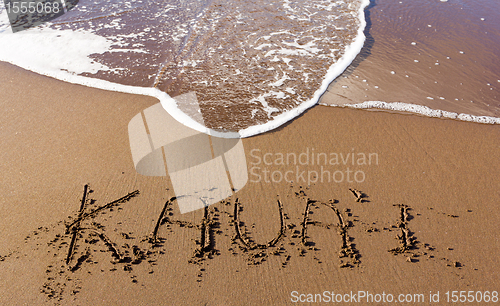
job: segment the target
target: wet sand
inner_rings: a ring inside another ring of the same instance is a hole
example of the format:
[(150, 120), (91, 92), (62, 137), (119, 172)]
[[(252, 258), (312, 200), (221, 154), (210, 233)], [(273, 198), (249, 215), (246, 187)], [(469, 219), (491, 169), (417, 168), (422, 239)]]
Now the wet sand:
[[(140, 304), (199, 305), (290, 305), (293, 291), (308, 293), (364, 291), (374, 294), (423, 294), (427, 304), (430, 291), (440, 293), (440, 305), (446, 305), (446, 290), (498, 291), (498, 254), (500, 246), (497, 236), (499, 173), (499, 127), (451, 120), (318, 106), (278, 130), (243, 140), (250, 173), (283, 173), (296, 170), (321, 171), (317, 164), (280, 165), (275, 159), (279, 154), (313, 152), (340, 155), (340, 165), (325, 165), (323, 170), (358, 173), (358, 182), (353, 178), (327, 182), (324, 177), (309, 186), (304, 181), (269, 183), (250, 175), (250, 181), (237, 195), (206, 209), (180, 216), (168, 178), (146, 177), (137, 174), (133, 166), (127, 132), (128, 123), (133, 116), (157, 102), (154, 98), (105, 91), (64, 83), (0, 62), (2, 161), (1, 165), (0, 204), (3, 216), (0, 225), (0, 304), (5, 305), (33, 304), (42, 305)], [(256, 161), (266, 153), (271, 153), (270, 166)], [(369, 163), (359, 160), (363, 153), (378, 156)], [(356, 152), (355, 162), (341, 160)]]

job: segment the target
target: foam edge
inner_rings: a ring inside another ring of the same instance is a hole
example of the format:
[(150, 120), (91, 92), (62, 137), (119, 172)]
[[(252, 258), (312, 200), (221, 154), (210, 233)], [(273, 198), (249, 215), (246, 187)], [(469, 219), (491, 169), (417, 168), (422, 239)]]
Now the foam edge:
[(326, 104), (320, 103), (320, 105), (335, 107), (345, 107), (359, 109), (376, 109), (396, 111), (404, 112), (423, 115), (428, 117), (452, 119), (483, 124), (500, 124), (500, 118), (488, 116), (479, 116), (462, 113), (458, 113), (440, 110), (432, 109), (426, 106), (408, 103), (398, 102), (368, 101), (362, 103), (337, 105)]
[(297, 117), (310, 108), (318, 104), (318, 102), (321, 97), (326, 91), (331, 83), (348, 68), (362, 49), (366, 38), (364, 32), (366, 25), (365, 12), (365, 8), (370, 4), (370, 0), (362, 0), (358, 14), (358, 18), (360, 22), (360, 26), (358, 29), (358, 34), (352, 43), (346, 47), (344, 54), (339, 61), (331, 65), (319, 89), (314, 94), (312, 99), (301, 104), (296, 108), (282, 113), (266, 123), (259, 125), (251, 126), (245, 129), (239, 131), (240, 137), (245, 138), (266, 132), (275, 129)]

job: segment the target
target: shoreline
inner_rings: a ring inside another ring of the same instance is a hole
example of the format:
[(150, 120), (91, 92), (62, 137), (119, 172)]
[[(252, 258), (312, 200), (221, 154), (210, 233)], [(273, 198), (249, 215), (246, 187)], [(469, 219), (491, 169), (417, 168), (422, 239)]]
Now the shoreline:
[[(102, 303), (137, 304), (165, 302), (171, 304), (289, 305), (294, 291), (301, 293), (366, 291), (376, 294), (426, 294), (440, 292), (440, 305), (446, 305), (445, 292), (454, 290), (493, 291), (499, 282), (497, 256), (500, 246), (496, 237), (496, 222), (500, 216), (495, 191), (500, 188), (497, 178), (500, 172), (498, 144), (500, 126), (399, 114), (317, 106), (275, 130), (243, 139), (248, 169), (259, 164), (250, 156), (253, 148), (262, 152), (299, 154), (307, 147), (321, 153), (371, 152), (378, 154), (378, 163), (362, 167), (367, 178), (362, 182), (317, 182), (312, 184), (249, 182), (236, 195), (209, 207), (206, 215), (201, 211), (181, 215), (173, 197), (171, 182), (168, 178), (140, 176), (134, 169), (127, 132), (128, 123), (135, 115), (158, 101), (151, 97), (113, 92), (66, 83), (1, 63), (0, 88), (2, 93), (2, 185), (0, 189), (0, 206), (5, 217), (0, 224), (0, 255), (1, 287), (6, 289), (0, 298), (2, 304), (76, 305)], [(139, 190), (138, 194), (82, 222), (82, 226), (97, 231), (83, 230), (77, 241), (73, 261), (66, 263), (71, 236), (64, 231), (78, 216), (84, 188), (87, 183), (94, 192), (89, 193), (88, 212)], [(203, 224), (208, 224), (209, 242), (200, 254)], [(285, 164), (273, 163), (268, 170), (285, 172), (292, 169)], [(155, 247), (148, 240), (157, 223), (159, 242)], [(340, 165), (324, 165), (332, 172), (347, 169), (340, 161)], [(157, 222), (163, 209), (169, 217), (163, 224)], [(253, 249), (252, 243), (266, 246)]]
[[(70, 83), (106, 90), (135, 94), (147, 95), (158, 99), (165, 110), (178, 121), (187, 126), (198, 131), (223, 138), (242, 138), (257, 135), (274, 129), (292, 120), (310, 108), (315, 106), (332, 81), (345, 71), (363, 47), (365, 39), (364, 30), (366, 25), (365, 16), (365, 9), (369, 4), (370, 0), (360, 0), (357, 16), (359, 24), (354, 39), (345, 47), (343, 55), (326, 69), (325, 74), (319, 83), (315, 85), (316, 89), (308, 99), (291, 109), (270, 107), (264, 97), (262, 102), (260, 98), (270, 94), (264, 91), (259, 96), (246, 101), (245, 105), (260, 102), (263, 109), (254, 109), (267, 111), (268, 120), (261, 124), (255, 125), (250, 125), (243, 123), (244, 128), (237, 131), (212, 128), (208, 128), (186, 114), (170, 95), (156, 87), (145, 87), (128, 85), (112, 82), (105, 79), (86, 77), (80, 74), (87, 73), (91, 74), (100, 71), (111, 71), (109, 67), (96, 64), (89, 56), (93, 54), (100, 54), (110, 51), (112, 43), (105, 38), (90, 32), (83, 31), (79, 33), (81, 41), (87, 41), (87, 45), (91, 45), (92, 40), (96, 41), (92, 49), (87, 50), (89, 54), (85, 56), (76, 57), (78, 69), (90, 69), (90, 71), (71, 71), (69, 67), (40, 64), (45, 58), (37, 58), (38, 54), (25, 53), (21, 58), (15, 50), (6, 50), (6, 52), (0, 52), (0, 60), (36, 73)], [(38, 41), (40, 47), (36, 44), (37, 33), (35, 28), (25, 31), (25, 35), (35, 34), (31, 39), (15, 39), (19, 37), (7, 33), (6, 44), (22, 49), (40, 49), (44, 57), (52, 56), (52, 62), (56, 62), (55, 57), (59, 49), (78, 48), (78, 44), (71, 46), (70, 42), (57, 49), (54, 41), (50, 47), (42, 43), (54, 37), (68, 37), (75, 31), (58, 31), (64, 34), (58, 34), (56, 30), (46, 29), (47, 37)], [(271, 118), (273, 109), (281, 113)], [(59, 57), (66, 57), (70, 54), (60, 53)], [(35, 45), (29, 45), (29, 41), (34, 41)], [(252, 110), (251, 118), (255, 115)], [(249, 116), (248, 109), (245, 116)], [(210, 121), (207, 126), (213, 125)], [(39, 29), (43, 34), (43, 29)], [(118, 70), (122, 68), (112, 68)]]
[[(481, 79), (488, 80), (487, 87), (480, 89), (481, 97), (479, 103), (458, 102), (458, 98), (452, 99), (451, 94), (473, 92), (478, 85), (467, 85), (470, 79), (460, 79), (454, 75), (461, 72), (459, 66), (478, 72), (482, 66), (472, 66), (471, 56), (483, 62), (483, 56), (468, 50), (464, 51), (447, 47), (438, 40), (434, 39), (434, 35), (442, 35), (442, 28), (436, 29), (430, 24), (424, 35), (414, 29), (419, 35), (411, 43), (407, 40), (414, 37), (403, 33), (391, 34), (384, 26), (386, 19), (380, 12), (389, 8), (388, 4), (368, 6), (369, 2), (363, 0), (359, 14), (362, 22), (355, 40), (347, 49), (353, 48), (359, 51), (356, 58), (352, 58), (356, 52), (346, 52), (340, 62), (331, 66), (324, 80), (312, 99), (264, 124), (250, 127), (235, 134), (213, 131), (209, 133), (213, 135), (223, 137), (249, 137), (275, 128), (295, 118), (317, 104), (339, 107), (366, 108), (376, 108), (393, 112), (411, 112), (432, 117), (447, 117), (467, 121), (498, 124), (500, 119), (496, 114), (495, 93), (498, 81), (490, 71)], [(178, 120), (198, 131), (207, 131), (204, 126), (188, 116), (179, 109), (174, 100), (166, 94), (153, 88), (122, 85), (71, 74), (63, 71), (48, 71), (51, 76), (70, 82), (82, 84), (108, 90), (148, 95), (159, 99), (164, 107)], [(387, 49), (402, 49), (406, 55), (390, 63), (391, 69), (385, 66)], [(460, 5), (437, 3), (435, 7), (441, 14), (460, 9)], [(398, 15), (402, 13), (396, 4), (390, 14)], [(474, 24), (478, 26), (489, 23), (488, 19), (481, 21), (476, 20)], [(365, 48), (361, 43), (365, 40), (365, 34), (369, 36), (369, 42)], [(357, 67), (353, 75), (347, 63)], [(431, 23), (430, 16), (426, 16), (419, 24), (425, 21)], [(440, 27), (452, 27), (452, 25), (440, 22)], [(394, 41), (394, 47), (388, 48), (385, 44)], [(439, 48), (440, 52), (429, 52), (433, 47)], [(345, 71), (338, 77), (330, 80), (335, 74), (339, 74), (341, 70)], [(445, 93), (437, 94), (441, 87), (446, 88)], [(455, 37), (464, 30), (460, 26)], [(457, 59), (446, 55), (458, 54)], [(479, 15), (485, 13), (478, 9)], [(374, 45), (375, 41), (384, 43)], [(436, 79), (433, 83), (429, 78)], [(40, 67), (37, 71), (41, 73)], [(465, 41), (467, 37), (461, 39)]]
[(498, 92), (500, 83), (498, 72), (498, 62), (491, 60), (495, 49), (500, 43), (499, 28), (492, 13), (499, 3), (491, 0), (450, 2), (444, 2), (426, 0), (420, 5), (415, 3), (393, 0), (377, 3), (371, 7), (367, 16), (368, 28), (366, 46), (349, 69), (329, 86), (330, 99), (324, 99), (322, 104), (337, 105), (356, 105), (360, 107), (379, 104), (383, 109), (396, 107), (400, 110), (407, 108), (411, 111), (431, 112), (427, 107), (438, 113), (452, 113), (499, 118)]

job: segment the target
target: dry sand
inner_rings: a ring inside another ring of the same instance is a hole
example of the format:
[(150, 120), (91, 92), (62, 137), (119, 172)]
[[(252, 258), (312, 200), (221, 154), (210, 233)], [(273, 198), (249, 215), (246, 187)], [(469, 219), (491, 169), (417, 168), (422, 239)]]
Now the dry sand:
[[(286, 183), (249, 182), (236, 196), (202, 211), (180, 215), (168, 178), (146, 177), (136, 174), (132, 161), (127, 132), (127, 124), (133, 116), (158, 101), (149, 97), (110, 92), (73, 85), (37, 75), (0, 62), (1, 121), (0, 132), (2, 141), (1, 158), (0, 203), (2, 214), (0, 225), (0, 304), (5, 305), (104, 305), (290, 305), (293, 291), (304, 293), (367, 291), (374, 294), (424, 294), (424, 305), (429, 303), (429, 293), (440, 291), (440, 304), (447, 305), (445, 291), (500, 291), (498, 221), (499, 217), (500, 127), (416, 116), (318, 106), (278, 130), (243, 140), (249, 171), (259, 172), (259, 167), (278, 172), (320, 169), (315, 165), (256, 165), (256, 155), (312, 151), (326, 153), (376, 153), (379, 161), (370, 165), (327, 165), (324, 169), (335, 171), (363, 171), (364, 182), (318, 182), (308, 186), (302, 182)], [(158, 218), (165, 207), (165, 212), (156, 234), (156, 241), (151, 240)], [(78, 236), (71, 233), (73, 228), (80, 228)], [(73, 254), (67, 256), (73, 238)], [(80, 213), (82, 197), (87, 199)]]

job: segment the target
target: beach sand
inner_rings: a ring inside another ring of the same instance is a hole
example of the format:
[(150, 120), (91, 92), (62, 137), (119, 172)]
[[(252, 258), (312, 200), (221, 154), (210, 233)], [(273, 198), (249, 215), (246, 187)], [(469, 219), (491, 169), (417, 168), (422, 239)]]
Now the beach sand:
[[(430, 295), (439, 292), (439, 304), (446, 305), (446, 291), (500, 291), (498, 230), (500, 174), (499, 126), (373, 111), (317, 106), (279, 129), (243, 140), (250, 174), (265, 170), (279, 172), (321, 169), (310, 160), (307, 165), (276, 165), (277, 153), (336, 153), (340, 156), (356, 153), (357, 161), (323, 166), (328, 171), (358, 171), (357, 182), (352, 178), (328, 182), (324, 177), (309, 185), (304, 181), (268, 183), (251, 174), (245, 187), (234, 196), (209, 207), (205, 216), (202, 210), (180, 216), (169, 178), (140, 176), (134, 169), (126, 127), (133, 116), (159, 101), (149, 97), (111, 92), (66, 83), (32, 73), (5, 63), (0, 63), (1, 120), (0, 133), (2, 140), (0, 198), (2, 217), (0, 224), (0, 304), (5, 305), (105, 305), (291, 305), (295, 290), (298, 294), (367, 292), (376, 295), (423, 294), (425, 304), (429, 304)], [(90, 200), (84, 208), (80, 234), (76, 235), (73, 255), (67, 258), (73, 235), (65, 230), (79, 215), (83, 196)], [(169, 219), (158, 227), (156, 244), (149, 241), (164, 207)], [(256, 161), (266, 153), (271, 153), (271, 166)], [(370, 164), (360, 164), (359, 156), (374, 154)], [(200, 253), (201, 236), (204, 228), (208, 234)], [(105, 205), (121, 198), (116, 205)], [(93, 214), (83, 215), (103, 206)]]

